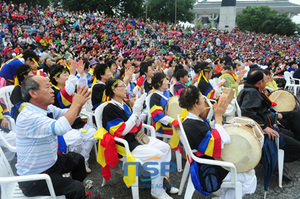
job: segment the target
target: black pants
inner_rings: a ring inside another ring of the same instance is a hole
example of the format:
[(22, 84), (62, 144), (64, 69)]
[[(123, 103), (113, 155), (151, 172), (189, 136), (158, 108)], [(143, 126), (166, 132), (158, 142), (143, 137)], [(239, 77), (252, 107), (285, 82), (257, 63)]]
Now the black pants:
[[(85, 188), (81, 182), (86, 178), (87, 174), (85, 169), (84, 158), (83, 156), (77, 153), (71, 152), (67, 154), (58, 154), (58, 158), (55, 164), (50, 168), (44, 172), (50, 176), (56, 195), (65, 195), (67, 199), (85, 199)], [(19, 185), (22, 191), (25, 196), (35, 196), (50, 195), (47, 185), (45, 180), (40, 180), (38, 181), (20, 182)], [(69, 172), (71, 172), (72, 178), (64, 177), (61, 175)]]
[(283, 114), (283, 119), (281, 120), (280, 121), (285, 128), (285, 129), (289, 129), (294, 135), (294, 138), (299, 141), (300, 141), (300, 112), (298, 111), (292, 111), (288, 112), (281, 112), (282, 116)]
[(292, 133), (288, 131), (288, 130), (280, 128), (281, 134), (281, 135), (284, 139), (286, 143), (285, 147), (283, 147), (284, 153), (284, 162), (292, 162), (300, 159), (300, 142), (289, 135), (290, 134)]

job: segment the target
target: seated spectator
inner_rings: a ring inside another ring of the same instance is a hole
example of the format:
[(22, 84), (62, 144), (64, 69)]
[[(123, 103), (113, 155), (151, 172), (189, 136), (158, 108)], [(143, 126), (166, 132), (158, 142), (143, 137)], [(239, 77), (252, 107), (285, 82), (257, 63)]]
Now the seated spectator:
[(94, 82), (96, 83), (92, 86), (92, 94), (91, 98), (93, 107), (93, 111), (94, 110), (103, 102), (107, 101), (107, 97), (105, 93), (106, 87), (106, 81), (111, 78), (111, 72), (107, 65), (98, 63), (96, 66), (94, 72), (95, 78)]
[[(82, 199), (86, 197), (85, 189), (82, 183), (87, 175), (85, 170), (84, 159), (80, 154), (72, 152), (65, 154), (61, 153), (57, 153), (58, 143), (57, 135), (63, 135), (68, 132), (80, 111), (84, 103), (88, 100), (89, 94), (87, 87), (79, 88), (77, 94), (74, 95), (73, 102), (69, 109), (63, 110), (51, 105), (54, 101), (54, 94), (48, 79), (40, 76), (34, 76), (26, 79), (22, 85), (22, 94), (24, 101), (28, 102), (27, 105), (19, 115), (16, 123), (17, 133), (16, 146), (18, 155), (16, 167), (18, 175), (22, 176), (34, 174), (46, 173), (50, 176), (56, 195), (64, 195), (68, 198), (78, 199)], [(39, 180), (35, 181), (19, 182), (19, 186), (26, 197), (35, 196), (50, 195), (45, 181)], [(71, 172), (72, 178), (66, 178), (61, 174)]]
[(176, 73), (176, 78), (177, 82), (174, 87), (174, 94), (176, 95), (180, 95), (180, 94), (185, 87), (185, 86), (189, 81), (188, 77), (188, 73), (187, 70), (183, 69), (179, 69)]
[[(70, 77), (67, 73), (63, 67), (58, 65), (53, 65), (50, 74), (50, 80), (54, 93), (55, 99), (53, 105), (60, 108), (69, 108), (72, 104), (73, 99), (72, 95), (76, 90), (80, 86), (86, 86), (87, 82), (86, 77), (84, 73), (84, 68), (82, 60), (77, 67), (74, 60), (70, 66)], [(73, 130), (73, 134), (76, 134), (80, 136), (76, 137), (71, 133), (67, 133), (64, 135), (64, 139), (67, 145), (71, 146), (70, 149), (72, 151), (77, 151), (84, 156), (86, 168), (86, 172), (90, 173), (91, 171), (88, 165), (88, 161), (90, 156), (90, 152), (92, 148), (95, 141), (94, 135), (96, 131), (96, 129), (82, 121), (81, 117), (77, 117), (72, 126)], [(80, 75), (79, 79), (75, 76), (76, 72), (76, 67)]]
[[(153, 157), (159, 156), (161, 159), (150, 160), (150, 161), (159, 163), (152, 166), (160, 170), (160, 166), (159, 166), (161, 162), (170, 162), (171, 158), (171, 150), (169, 145), (155, 138), (149, 137), (149, 142), (144, 144), (139, 143), (135, 138), (135, 134), (141, 130), (142, 123), (139, 117), (143, 108), (143, 105), (146, 95), (144, 95), (139, 99), (135, 103), (132, 109), (129, 105), (124, 102), (123, 99), (126, 98), (126, 88), (124, 84), (121, 80), (109, 79), (106, 83), (106, 95), (110, 97), (111, 99), (107, 106), (105, 106), (103, 113), (103, 127), (111, 134), (115, 136), (120, 137), (124, 139), (128, 142), (131, 153), (133, 157), (137, 158), (141, 161), (147, 160), (148, 161)], [(164, 176), (159, 175), (151, 180), (151, 194), (154, 198), (163, 199), (170, 199), (172, 198), (168, 195), (160, 184), (162, 185), (163, 183)], [(171, 186), (170, 193), (174, 194), (178, 193), (178, 189)], [(165, 177), (169, 177), (169, 172), (167, 172)]]
[(0, 76), (4, 78), (5, 78), (9, 85), (10, 84), (14, 84), (14, 78), (16, 74), (15, 72), (18, 66), (24, 64), (35, 67), (34, 65), (38, 65), (37, 62), (39, 59), (39, 58), (34, 52), (30, 50), (26, 50), (23, 54), (11, 60), (6, 62), (2, 67), (0, 71)]
[[(202, 158), (210, 159), (221, 158), (222, 148), (224, 148), (224, 144), (229, 144), (231, 141), (230, 137), (222, 125), (222, 117), (227, 109), (228, 103), (225, 97), (221, 97), (219, 100), (214, 106), (214, 112), (215, 120), (211, 123), (200, 116), (204, 110), (205, 106), (205, 99), (199, 92), (195, 86), (192, 85), (187, 87), (180, 93), (179, 103), (180, 107), (187, 109), (188, 113), (184, 120), (183, 125), (188, 141), (192, 150), (197, 150), (196, 154)], [(197, 188), (203, 194), (209, 194), (217, 191), (221, 187), (222, 181), (230, 181), (231, 177), (231, 173), (219, 166), (211, 165), (206, 165), (199, 163), (193, 162), (190, 167), (198, 171), (199, 175), (197, 177), (195, 172), (191, 172), (192, 179), (198, 178), (201, 183), (205, 182)], [(238, 173), (236, 177), (242, 184), (242, 195), (255, 193), (257, 182), (254, 169), (246, 173)], [(228, 199), (235, 198), (235, 190), (232, 188), (222, 188), (224, 190), (219, 198), (226, 198)], [(206, 169), (215, 171), (207, 175), (199, 172), (201, 167), (206, 167)], [(215, 151), (212, 154), (211, 151)]]
[(172, 125), (177, 128), (179, 128), (179, 125), (177, 120), (167, 115), (166, 116), (165, 109), (166, 111), (166, 106), (170, 97), (170, 94), (168, 90), (168, 80), (166, 79), (166, 75), (163, 73), (155, 73), (152, 79), (152, 84), (155, 90), (151, 97), (150, 102), (150, 108), (151, 116), (153, 119), (153, 125), (156, 131), (162, 134), (166, 134), (171, 135), (173, 134), (173, 130), (171, 126)]

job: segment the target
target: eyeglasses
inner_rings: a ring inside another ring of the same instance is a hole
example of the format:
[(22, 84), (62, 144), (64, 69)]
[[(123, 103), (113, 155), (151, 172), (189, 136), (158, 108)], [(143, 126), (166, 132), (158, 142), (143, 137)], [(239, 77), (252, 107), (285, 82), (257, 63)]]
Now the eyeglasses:
[(117, 87), (122, 87), (126, 88), (126, 85), (124, 84), (120, 85), (115, 86)]

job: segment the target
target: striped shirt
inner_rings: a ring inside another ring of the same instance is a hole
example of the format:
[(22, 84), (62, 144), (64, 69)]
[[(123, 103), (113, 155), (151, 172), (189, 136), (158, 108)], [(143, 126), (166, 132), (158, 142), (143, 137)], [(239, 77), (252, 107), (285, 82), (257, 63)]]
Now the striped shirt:
[[(57, 135), (62, 135), (72, 129), (67, 119), (63, 116), (67, 111), (69, 109), (60, 109), (52, 105), (48, 105), (47, 111), (27, 102), (27, 105), (18, 116), (16, 123), (16, 132), (17, 136), (16, 140), (17, 156), (17, 162), (16, 166), (18, 175), (22, 175), (37, 174), (41, 173), (48, 169), (54, 165), (57, 159), (57, 152), (58, 142)], [(53, 119), (47, 116), (48, 111), (53, 113)]]

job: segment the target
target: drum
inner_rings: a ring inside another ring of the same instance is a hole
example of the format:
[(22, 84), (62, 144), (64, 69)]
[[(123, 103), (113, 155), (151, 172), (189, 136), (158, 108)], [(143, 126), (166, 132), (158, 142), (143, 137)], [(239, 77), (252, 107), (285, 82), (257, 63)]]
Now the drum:
[(184, 109), (179, 106), (179, 96), (171, 96), (173, 97), (169, 98), (167, 107), (166, 108), (166, 115), (167, 115), (173, 118), (174, 119), (176, 119), (178, 114), (182, 114), (181, 113), (183, 110)]
[[(204, 110), (201, 114), (202, 117), (207, 118), (208, 115), (210, 110), (209, 102), (207, 101), (210, 100), (205, 97), (205, 105), (203, 106), (205, 106)], [(211, 119), (210, 117), (209, 119)]]
[[(223, 150), (222, 148), (221, 160), (233, 163), (236, 167), (238, 173), (247, 172), (251, 170), (256, 167), (259, 162), (261, 158), (262, 148), (264, 140), (263, 132), (259, 125), (253, 120), (249, 118), (243, 117), (236, 117), (228, 121), (229, 124), (225, 125), (224, 124), (224, 128), (230, 136), (231, 140), (231, 144), (225, 144)], [(224, 168), (228, 170), (228, 168)]]
[(271, 101), (277, 103), (277, 106), (272, 107), (278, 112), (284, 112), (291, 111), (295, 110), (295, 109), (297, 105), (294, 95), (293, 95), (287, 91), (281, 90), (277, 90), (273, 92), (272, 92), (270, 96), (269, 97)]

